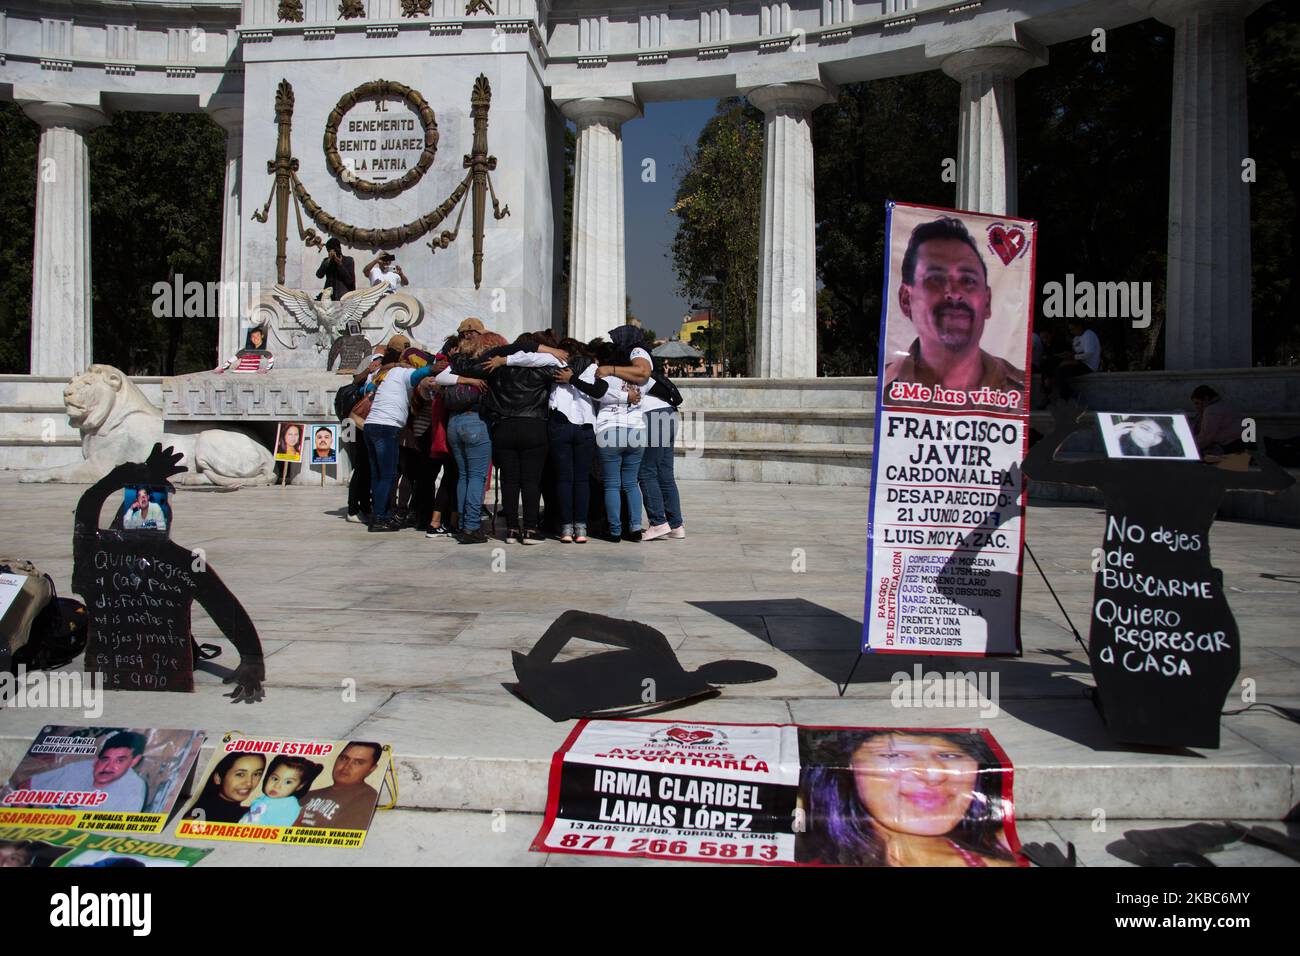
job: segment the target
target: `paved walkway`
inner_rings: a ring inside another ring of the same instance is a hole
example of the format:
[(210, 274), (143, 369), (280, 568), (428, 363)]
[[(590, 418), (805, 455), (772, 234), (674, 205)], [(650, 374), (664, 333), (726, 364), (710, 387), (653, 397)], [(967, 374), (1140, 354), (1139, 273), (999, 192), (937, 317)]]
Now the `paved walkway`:
[[(572, 608), (643, 620), (667, 634), (687, 668), (726, 656), (770, 663), (780, 674), (770, 682), (724, 689), (723, 696), (674, 713), (680, 719), (902, 726), (989, 726), (1017, 767), (1017, 814), (1023, 820), (1088, 822), (1101, 810), (1108, 819), (1279, 819), (1300, 801), (1300, 727), (1260, 712), (1226, 718), (1220, 750), (1166, 754), (1111, 744), (1083, 691), (1090, 681), (1086, 659), (1033, 567), (1025, 576), (1022, 623), (1025, 656), (1018, 660), (867, 657), (842, 699), (836, 691), (856, 656), (864, 597), (866, 496), (861, 489), (684, 481), (682, 488), (689, 538), (638, 544), (460, 546), (410, 531), (379, 536), (344, 521), (342, 489), (246, 489), (233, 493), (183, 490), (175, 497), (174, 541), (199, 549), (244, 602), (260, 632), (267, 652), (267, 699), (256, 706), (232, 705), (221, 696), (220, 669), (199, 673), (197, 694), (110, 693), (101, 722), (327, 737), (366, 737), (391, 742), (398, 757), (403, 815), (424, 810), (539, 812), (544, 802), (548, 759), (571, 725), (551, 723), (500, 686), (513, 680), (509, 650), (526, 650), (561, 611)], [(1242, 677), (1254, 679), (1257, 698), (1300, 706), (1300, 530), (1221, 521), (1210, 539), (1244, 637)], [(6, 479), (0, 499), (0, 556), (26, 557), (51, 573), (65, 592), (71, 568), (71, 514), (81, 488), (21, 485)], [(1095, 507), (1046, 504), (1029, 508), (1028, 539), (1075, 624), (1085, 628), (1091, 591), (1090, 554), (1102, 537), (1101, 514)], [(985, 717), (974, 708), (902, 709), (891, 705), (891, 676), (918, 663), (941, 670), (988, 671), (999, 679), (1000, 714)], [(36, 730), (50, 722), (85, 723), (79, 712), (9, 710), (0, 729), (0, 772), (7, 774)], [(212, 624), (198, 611), (194, 631), (201, 641), (218, 640)], [(231, 650), (213, 663), (230, 666)]]

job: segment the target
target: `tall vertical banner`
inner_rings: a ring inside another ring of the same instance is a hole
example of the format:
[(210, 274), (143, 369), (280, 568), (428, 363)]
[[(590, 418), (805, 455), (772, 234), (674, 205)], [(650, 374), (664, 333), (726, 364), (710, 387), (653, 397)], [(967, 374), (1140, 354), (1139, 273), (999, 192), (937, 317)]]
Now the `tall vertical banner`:
[(885, 277), (869, 523), (863, 651), (984, 655), (1018, 655), (1024, 488), (1019, 466), (1027, 449), (1036, 222), (892, 202), (887, 204)]

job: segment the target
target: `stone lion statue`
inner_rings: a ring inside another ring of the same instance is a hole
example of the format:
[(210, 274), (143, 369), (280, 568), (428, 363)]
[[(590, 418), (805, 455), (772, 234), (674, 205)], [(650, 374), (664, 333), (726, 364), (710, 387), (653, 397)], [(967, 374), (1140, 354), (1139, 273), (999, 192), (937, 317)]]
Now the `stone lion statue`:
[(165, 434), (162, 414), (124, 372), (112, 366), (97, 363), (71, 381), (62, 394), (70, 423), (81, 431), (84, 461), (76, 465), (26, 471), (19, 479), (25, 482), (95, 483), (121, 463), (145, 460), (156, 443), (170, 446), (183, 455), (182, 463), (189, 471), (176, 479), (176, 484), (212, 484), (234, 488), (247, 484), (274, 483), (274, 461), (272, 452), (247, 435), (232, 430), (210, 429), (194, 434)]

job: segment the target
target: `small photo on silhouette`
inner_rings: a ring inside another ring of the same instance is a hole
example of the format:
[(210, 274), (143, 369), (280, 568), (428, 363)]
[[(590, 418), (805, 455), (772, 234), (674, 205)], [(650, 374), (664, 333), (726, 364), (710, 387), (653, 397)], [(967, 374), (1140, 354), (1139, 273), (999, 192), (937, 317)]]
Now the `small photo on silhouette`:
[(124, 490), (124, 501), (118, 516), (120, 520), (117, 525), (123, 530), (130, 531), (145, 530), (167, 532), (171, 522), (171, 507), (166, 487), (142, 486), (127, 486)]
[(1130, 459), (1200, 460), (1189, 423), (1183, 414), (1101, 413), (1098, 417), (1107, 454), (1109, 458)]

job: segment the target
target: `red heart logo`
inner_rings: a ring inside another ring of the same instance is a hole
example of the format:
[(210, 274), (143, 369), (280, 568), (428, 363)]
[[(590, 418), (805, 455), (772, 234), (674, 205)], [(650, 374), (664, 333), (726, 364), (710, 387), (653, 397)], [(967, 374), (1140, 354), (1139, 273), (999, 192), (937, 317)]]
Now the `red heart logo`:
[(713, 732), (698, 730), (693, 731), (675, 727), (666, 731), (666, 736), (670, 737), (682, 743), (689, 744), (696, 743), (707, 740), (713, 736)]
[(1023, 230), (1019, 227), (1006, 228), (1001, 224), (994, 224), (988, 228), (989, 247), (1000, 258), (1004, 265), (1009, 265), (1011, 261), (1023, 252), (1027, 243), (1027, 238)]

